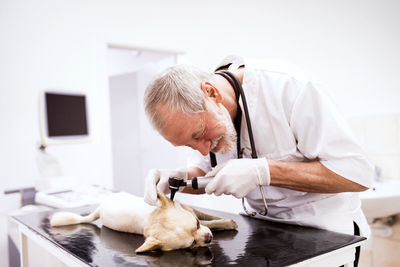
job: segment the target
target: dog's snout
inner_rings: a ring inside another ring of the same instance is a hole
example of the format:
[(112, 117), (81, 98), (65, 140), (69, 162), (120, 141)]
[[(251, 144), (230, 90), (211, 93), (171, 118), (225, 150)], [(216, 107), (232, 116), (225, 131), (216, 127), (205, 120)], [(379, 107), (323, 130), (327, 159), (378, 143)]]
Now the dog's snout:
[(206, 233), (205, 236), (205, 243), (207, 243), (207, 244), (211, 242), (213, 237), (212, 234), (208, 233)]

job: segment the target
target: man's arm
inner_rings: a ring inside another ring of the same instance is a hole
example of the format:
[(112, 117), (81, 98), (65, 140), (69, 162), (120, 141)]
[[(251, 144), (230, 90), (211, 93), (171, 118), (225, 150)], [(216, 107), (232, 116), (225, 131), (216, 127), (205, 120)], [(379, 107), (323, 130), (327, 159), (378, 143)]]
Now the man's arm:
[(290, 115), (288, 122), (296, 140), (297, 150), (307, 159), (313, 160), (308, 162), (293, 162), (269, 161), (271, 171), (271, 184), (278, 186), (301, 191), (320, 193), (357, 192), (366, 190), (372, 183), (374, 168), (367, 158), (364, 151), (356, 140), (342, 115), (338, 112), (329, 99), (310, 82), (295, 84), (300, 90), (291, 106), (287, 111)]
[[(329, 193), (352, 192), (359, 192), (367, 190), (368, 188), (347, 179), (331, 171), (318, 161), (306, 162), (289, 162), (274, 160), (268, 160), (271, 179), (271, 185), (299, 191), (315, 193)], [(188, 176), (190, 180), (193, 177), (206, 175), (200, 168), (193, 167), (188, 170)], [(195, 190), (190, 188), (186, 188), (181, 192), (185, 193), (196, 194), (203, 194), (205, 189)]]
[(271, 179), (270, 185), (286, 188), (299, 191), (317, 193), (328, 193), (351, 192), (358, 192), (367, 190), (368, 188), (347, 179), (331, 171), (318, 161), (306, 162), (288, 162), (273, 160), (268, 160), (269, 164)]

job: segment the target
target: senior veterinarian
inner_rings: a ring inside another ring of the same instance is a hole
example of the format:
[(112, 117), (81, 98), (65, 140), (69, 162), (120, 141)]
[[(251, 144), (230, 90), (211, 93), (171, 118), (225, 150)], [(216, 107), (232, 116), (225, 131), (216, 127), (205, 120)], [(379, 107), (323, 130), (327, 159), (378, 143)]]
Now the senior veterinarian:
[[(188, 146), (200, 152), (189, 161), (191, 167), (186, 172), (173, 170), (151, 170), (146, 178), (145, 202), (156, 205), (156, 188), (168, 194), (168, 178), (177, 175), (186, 179), (195, 176), (202, 176), (208, 173), (215, 176), (205, 189), (205, 193), (218, 195), (225, 194), (240, 198), (244, 197), (254, 210), (261, 210), (264, 206), (258, 186), (262, 184), (268, 205), (268, 213), (264, 218), (270, 220), (294, 224), (305, 225), (350, 234), (354, 234), (359, 227), (362, 236), (369, 236), (370, 230), (360, 207), (361, 202), (356, 192), (364, 191), (371, 186), (374, 170), (373, 166), (367, 159), (363, 151), (353, 137), (345, 123), (326, 98), (311, 82), (300, 80), (283, 73), (251, 68), (239, 60), (239, 64), (230, 64), (228, 59), (216, 70), (229, 70), (240, 83), (245, 94), (246, 104), (238, 95), (228, 77), (220, 73), (207, 73), (190, 66), (179, 65), (168, 68), (153, 80), (146, 90), (144, 102), (146, 113), (151, 123), (163, 137), (175, 146)], [(216, 157), (208, 156), (209, 152), (214, 152)], [(211, 164), (219, 164), (212, 170)], [(248, 118), (244, 115), (247, 107)]]

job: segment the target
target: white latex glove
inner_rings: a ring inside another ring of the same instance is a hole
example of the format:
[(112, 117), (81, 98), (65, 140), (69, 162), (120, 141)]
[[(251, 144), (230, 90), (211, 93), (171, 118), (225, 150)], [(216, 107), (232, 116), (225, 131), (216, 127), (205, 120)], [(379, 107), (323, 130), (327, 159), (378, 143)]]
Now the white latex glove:
[(187, 171), (183, 169), (172, 170), (164, 169), (151, 169), (147, 175), (145, 180), (145, 184), (144, 201), (150, 205), (156, 206), (154, 205), (160, 206), (161, 202), (157, 199), (157, 191), (166, 194), (170, 193), (168, 181), (169, 177), (176, 177), (183, 178), (185, 181), (187, 178)]
[(249, 159), (241, 159), (232, 159), (221, 166), (218, 166), (205, 175), (208, 176), (215, 176), (208, 184), (205, 189), (206, 193), (211, 194), (213, 193), (218, 196), (222, 194), (231, 195), (237, 198), (241, 198), (245, 196), (259, 185), (270, 185), (270, 175), (268, 162), (265, 158)]

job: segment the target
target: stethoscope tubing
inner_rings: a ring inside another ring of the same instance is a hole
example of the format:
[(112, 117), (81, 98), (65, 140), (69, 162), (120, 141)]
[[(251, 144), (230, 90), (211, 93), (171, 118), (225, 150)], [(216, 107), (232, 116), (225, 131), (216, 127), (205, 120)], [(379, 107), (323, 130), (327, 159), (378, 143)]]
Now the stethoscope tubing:
[[(240, 110), (239, 100), (242, 99), (243, 107), (245, 115), (247, 127), (249, 135), (250, 143), (252, 152), (251, 154), (252, 158), (258, 158), (255, 145), (253, 134), (250, 117), (249, 115), (247, 103), (244, 91), (239, 81), (231, 72), (227, 71), (219, 71), (215, 73), (224, 77), (233, 87), (236, 94), (236, 101)], [(260, 193), (262, 197), (264, 205), (264, 210), (258, 211), (259, 215), (266, 216), (268, 212), (268, 208), (263, 187), (262, 185), (259, 185)], [(251, 216), (255, 216), (257, 212), (250, 212), (246, 209), (244, 198), (242, 198), (242, 205), (244, 210), (247, 215)], [(240, 130), (239, 128), (238, 147), (238, 157), (241, 158), (240, 137)]]

